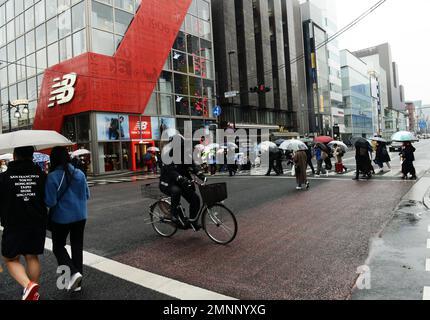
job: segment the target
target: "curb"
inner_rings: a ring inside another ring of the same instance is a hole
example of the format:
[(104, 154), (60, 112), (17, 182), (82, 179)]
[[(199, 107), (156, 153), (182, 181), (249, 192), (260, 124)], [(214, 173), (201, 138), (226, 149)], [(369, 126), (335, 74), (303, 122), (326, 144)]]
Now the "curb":
[(423, 200), (423, 204), (430, 210), (430, 186), (429, 188), (424, 196)]

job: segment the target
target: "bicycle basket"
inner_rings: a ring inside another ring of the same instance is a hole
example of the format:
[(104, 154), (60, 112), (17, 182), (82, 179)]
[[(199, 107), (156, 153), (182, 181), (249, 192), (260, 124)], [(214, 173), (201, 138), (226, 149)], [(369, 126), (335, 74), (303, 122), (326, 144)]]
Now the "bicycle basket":
[(227, 184), (225, 183), (215, 183), (217, 184), (212, 184), (201, 186), (199, 187), (203, 202), (209, 207), (215, 204), (223, 201), (227, 199), (228, 198), (227, 191)]
[(149, 183), (141, 185), (141, 193), (143, 198), (146, 199), (152, 199), (156, 200), (160, 199), (163, 195), (163, 194), (160, 190), (158, 181), (157, 183)]

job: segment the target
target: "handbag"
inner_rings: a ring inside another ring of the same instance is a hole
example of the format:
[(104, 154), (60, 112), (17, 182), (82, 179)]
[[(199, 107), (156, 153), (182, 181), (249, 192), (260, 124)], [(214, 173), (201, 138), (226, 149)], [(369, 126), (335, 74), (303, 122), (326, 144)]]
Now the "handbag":
[[(58, 205), (61, 200), (67, 192), (71, 184), (71, 182), (73, 179), (76, 169), (76, 167), (73, 171), (71, 180), (68, 184), (65, 189), (57, 199), (57, 202), (55, 206), (49, 209), (48, 216), (47, 230), (50, 231), (52, 231), (52, 217), (54, 210)], [(63, 172), (63, 175), (58, 188), (57, 189), (57, 196), (63, 184), (65, 177), (65, 172)]]

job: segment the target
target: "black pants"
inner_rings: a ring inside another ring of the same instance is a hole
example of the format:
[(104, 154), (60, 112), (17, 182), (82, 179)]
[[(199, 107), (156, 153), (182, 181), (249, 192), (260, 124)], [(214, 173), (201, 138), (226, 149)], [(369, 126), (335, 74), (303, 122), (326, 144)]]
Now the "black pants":
[[(86, 220), (81, 221), (69, 224), (62, 224), (52, 223), (52, 230), (53, 252), (57, 260), (59, 266), (69, 266), (72, 275), (78, 272), (83, 274), (83, 248), (84, 232)], [(67, 239), (70, 233), (70, 239), (72, 258), (69, 255), (65, 247)]]
[[(182, 189), (178, 186), (174, 185), (175, 186), (170, 187), (170, 193), (172, 205), (172, 215), (182, 215), (182, 212), (179, 212), (177, 209), (180, 203), (181, 195), (190, 205), (190, 219), (193, 220), (196, 218), (198, 213), (200, 209), (200, 199), (195, 190), (191, 189), (192, 188), (186, 189)], [(184, 219), (186, 217), (180, 216), (181, 219)]]
[(313, 174), (315, 174), (315, 170), (313, 165), (312, 160), (313, 159), (309, 158), (307, 160), (307, 164), (311, 169)]
[(270, 175), (273, 169), (278, 176), (279, 173), (276, 165), (275, 164), (275, 160), (269, 160), (269, 168), (266, 174), (267, 176), (271, 176)]

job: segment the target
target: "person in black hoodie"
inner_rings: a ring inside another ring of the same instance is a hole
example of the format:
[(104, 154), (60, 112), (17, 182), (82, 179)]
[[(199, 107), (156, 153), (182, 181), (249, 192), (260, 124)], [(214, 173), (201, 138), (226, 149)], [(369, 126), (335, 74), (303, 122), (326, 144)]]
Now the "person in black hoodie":
[[(0, 201), (1, 205), (0, 210), (1, 224), (4, 228), (1, 251), (7, 268), (11, 276), (24, 288), (22, 300), (39, 300), (39, 282), (41, 271), (38, 255), (44, 254), (47, 220), (47, 211), (44, 201), (44, 195), (46, 175), (32, 160), (34, 147), (21, 147), (14, 150), (14, 161), (9, 164), (8, 170), (0, 175)], [(19, 262), (22, 255), (25, 259), (26, 267)]]
[[(161, 171), (159, 189), (165, 194), (171, 197), (171, 210), (172, 220), (181, 224), (184, 229), (192, 228), (196, 231), (200, 230), (201, 226), (196, 222), (189, 222), (197, 217), (200, 207), (200, 199), (196, 191), (193, 181), (192, 175), (196, 175), (200, 179), (204, 181), (205, 177), (198, 166), (194, 162), (191, 154), (186, 154), (185, 146), (185, 142), (182, 136), (178, 135), (171, 138), (169, 142), (172, 148), (169, 152), (171, 158), (174, 152), (180, 152), (181, 156), (181, 160), (179, 163), (163, 164)], [(190, 205), (190, 219), (186, 218), (179, 208), (181, 197), (183, 197)], [(182, 150), (175, 150), (175, 147)], [(170, 150), (167, 146), (165, 150)]]
[(403, 179), (408, 179), (408, 174), (410, 173), (412, 177), (410, 178), (414, 180), (416, 180), (417, 179), (416, 174), (416, 170), (413, 164), (415, 160), (415, 158), (414, 154), (416, 150), (411, 143), (412, 142), (405, 142), (403, 145), (402, 150), (400, 154), (403, 160), (402, 165), (402, 169)]

